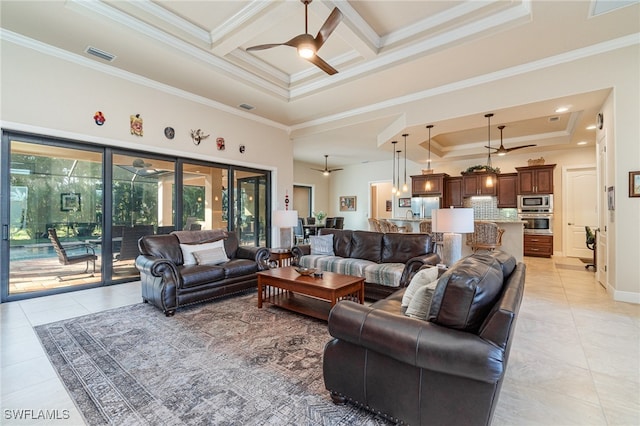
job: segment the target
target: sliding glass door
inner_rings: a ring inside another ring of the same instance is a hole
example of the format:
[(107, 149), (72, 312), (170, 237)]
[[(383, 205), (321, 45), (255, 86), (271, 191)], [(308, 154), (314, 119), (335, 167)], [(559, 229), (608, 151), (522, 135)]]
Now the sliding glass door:
[(139, 274), (135, 266), (135, 260), (139, 253), (137, 242), (143, 235), (166, 234), (175, 230), (175, 161), (168, 160), (127, 153), (114, 152), (112, 158), (111, 195), (111, 236), (111, 277), (114, 281), (137, 277)]
[(3, 256), (2, 263), (8, 265), (8, 287), (2, 290), (11, 296), (23, 293), (38, 292), (49, 293), (64, 287), (86, 285), (101, 282), (101, 251), (92, 241), (100, 237), (102, 230), (102, 174), (103, 155), (101, 150), (74, 147), (60, 143), (45, 143), (24, 138), (14, 138), (2, 146), (9, 158), (8, 182), (3, 182), (3, 189), (7, 188), (9, 196), (3, 199), (3, 210), (8, 220), (3, 220), (3, 252), (8, 251), (8, 257)]
[(269, 245), (269, 172), (235, 166), (194, 161), (37, 136), (3, 132), (0, 150), (0, 216), (3, 237), (0, 241), (0, 283), (2, 302), (82, 288), (130, 281), (140, 278), (134, 262), (139, 253), (137, 242), (142, 235), (167, 234), (175, 230), (194, 229), (226, 229), (236, 231), (241, 245)]

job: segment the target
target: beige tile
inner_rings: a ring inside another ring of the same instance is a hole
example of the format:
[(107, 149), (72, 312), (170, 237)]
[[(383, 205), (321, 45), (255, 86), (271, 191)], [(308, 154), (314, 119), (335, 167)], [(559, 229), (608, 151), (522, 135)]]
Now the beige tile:
[(39, 384), (51, 379), (57, 379), (57, 376), (51, 364), (46, 356), (42, 356), (23, 361), (24, 362), (14, 363), (5, 367), (0, 367), (2, 382), (2, 387), (1, 392), (2, 398), (12, 393), (20, 390), (26, 387)]

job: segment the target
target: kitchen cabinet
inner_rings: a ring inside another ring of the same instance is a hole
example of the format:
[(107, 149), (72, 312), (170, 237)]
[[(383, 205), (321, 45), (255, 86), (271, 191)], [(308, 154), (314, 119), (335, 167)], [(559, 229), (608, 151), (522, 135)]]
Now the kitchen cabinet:
[(414, 197), (425, 196), (435, 196), (443, 194), (443, 182), (445, 177), (449, 176), (443, 172), (438, 174), (417, 175), (411, 176), (412, 184), (412, 194)]
[(508, 173), (506, 174), (499, 174), (497, 177), (497, 208), (517, 208), (517, 185), (518, 173)]
[[(463, 197), (469, 197), (479, 195), (496, 196), (496, 174), (492, 173), (478, 173), (474, 172), (463, 175), (462, 180)], [(486, 182), (489, 177), (493, 180), (493, 186), (487, 186)]]
[(551, 257), (553, 253), (553, 235), (524, 234), (524, 256), (547, 257)]
[(516, 167), (518, 178), (518, 194), (553, 194), (553, 175), (555, 164), (549, 165), (521, 167)]
[(462, 176), (458, 177), (449, 177), (444, 180), (444, 189), (443, 204), (443, 208), (456, 207), (463, 207), (462, 184)]

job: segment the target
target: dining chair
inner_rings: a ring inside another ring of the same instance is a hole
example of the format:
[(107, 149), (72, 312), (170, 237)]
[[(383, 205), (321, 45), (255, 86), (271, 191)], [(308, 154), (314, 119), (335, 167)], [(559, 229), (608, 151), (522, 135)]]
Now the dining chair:
[(430, 234), (432, 238), (433, 248), (432, 252), (442, 255), (443, 242), (444, 238), (444, 234), (440, 232), (432, 232), (432, 221), (428, 220), (424, 220), (419, 223), (419, 229), (421, 233), (425, 233)]
[(115, 261), (121, 261), (135, 259), (140, 254), (138, 246), (138, 240), (145, 235), (152, 235), (154, 232), (153, 225), (137, 225), (130, 228), (125, 228), (123, 232), (122, 241), (120, 249), (120, 252), (115, 255)]
[(474, 253), (478, 250), (493, 250), (502, 245), (502, 236), (505, 230), (499, 227), (495, 222), (481, 221), (476, 221), (474, 225), (474, 232), (467, 234), (466, 244), (469, 245)]
[(335, 228), (335, 222), (336, 218), (332, 217), (327, 217), (325, 220), (325, 228)]
[(337, 229), (343, 229), (344, 223), (344, 217), (336, 217), (335, 219), (335, 223), (334, 228)]
[[(95, 273), (95, 264), (97, 257), (95, 254), (95, 250), (91, 244), (80, 242), (75, 242), (64, 245), (61, 243), (54, 228), (48, 228), (48, 236), (53, 246), (61, 265), (69, 265), (79, 263), (86, 262), (86, 267), (84, 273), (88, 273), (90, 261), (93, 265), (93, 269), (90, 276), (93, 277)], [(74, 254), (69, 254), (69, 252), (73, 250), (84, 250), (84, 253)], [(57, 279), (62, 282), (62, 278), (58, 275)]]

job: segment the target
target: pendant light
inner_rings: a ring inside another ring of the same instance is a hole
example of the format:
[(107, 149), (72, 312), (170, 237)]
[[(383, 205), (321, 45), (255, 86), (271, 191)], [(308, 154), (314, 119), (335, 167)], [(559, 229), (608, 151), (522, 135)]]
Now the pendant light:
[(396, 194), (399, 196), (401, 192), (400, 187), (400, 163), (399, 165), (401, 150), (398, 150), (396, 151), (397, 155), (397, 187)]
[[(490, 143), (491, 137), (490, 138), (491, 121), (491, 117), (495, 114), (491, 113), (487, 113), (489, 114), (485, 114), (485, 116), (488, 120), (488, 152), (487, 167), (488, 169), (492, 167), (491, 162), (491, 147)], [(485, 184), (487, 188), (493, 187), (493, 179), (491, 175), (489, 174), (486, 179)]]
[(401, 135), (404, 137), (404, 148), (405, 152), (404, 161), (404, 183), (402, 189), (403, 192), (408, 192), (407, 177), (407, 138), (408, 134), (404, 133), (406, 134)]
[[(429, 133), (428, 150), (427, 170), (431, 173), (432, 172), (431, 161), (431, 129), (435, 126), (433, 125), (427, 125), (426, 128), (427, 128)], [(425, 185), (425, 190), (428, 192), (432, 191), (431, 180), (427, 179)]]
[(392, 163), (393, 167), (392, 180), (392, 191), (391, 189), (392, 195), (396, 194), (397, 190), (396, 183), (396, 174), (395, 169), (396, 155), (396, 151), (395, 146), (396, 148), (397, 141), (392, 141), (392, 146), (393, 146), (392, 150), (393, 158)]

